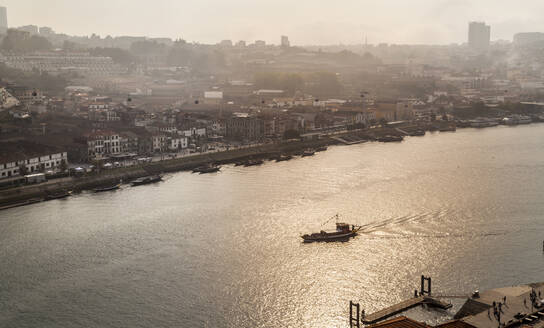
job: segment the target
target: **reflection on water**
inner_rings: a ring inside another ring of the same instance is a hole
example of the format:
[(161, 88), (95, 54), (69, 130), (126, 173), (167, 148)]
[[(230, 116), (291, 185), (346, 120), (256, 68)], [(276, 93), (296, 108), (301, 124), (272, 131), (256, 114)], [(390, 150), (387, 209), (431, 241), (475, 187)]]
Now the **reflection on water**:
[[(225, 166), (220, 173), (205, 175), (179, 173), (162, 183), (97, 194), (84, 193), (65, 200), (58, 200), (0, 212), (0, 326), (29, 327), (90, 327), (347, 327), (348, 300), (359, 301), (368, 313), (412, 295), (421, 274), (432, 275), (434, 293), (459, 295), (478, 289), (542, 280), (542, 215), (544, 208), (544, 125), (501, 127), (482, 130), (466, 129), (457, 132), (410, 138), (399, 144), (368, 144), (332, 147), (312, 157), (254, 167)], [(300, 234), (319, 230), (322, 222), (338, 212), (346, 222), (364, 225), (362, 234), (348, 243), (326, 244), (301, 244)], [(426, 314), (424, 309), (417, 309), (414, 316)], [(447, 314), (433, 314), (437, 319)]]

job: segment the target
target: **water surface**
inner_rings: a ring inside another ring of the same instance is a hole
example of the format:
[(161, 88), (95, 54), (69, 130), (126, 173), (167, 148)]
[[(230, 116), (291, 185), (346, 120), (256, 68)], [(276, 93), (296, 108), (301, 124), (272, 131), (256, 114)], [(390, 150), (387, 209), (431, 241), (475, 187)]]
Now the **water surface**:
[[(372, 143), (331, 147), (326, 152), (281, 163), (267, 162), (261, 167), (223, 167), (220, 173), (205, 175), (178, 172), (162, 183), (97, 194), (85, 193), (65, 199), (0, 211), (0, 327), (347, 327), (348, 300), (359, 301), (368, 313), (411, 296), (421, 274), (432, 276), (434, 294), (460, 295), (489, 288), (543, 280), (544, 147), (544, 125), (525, 126), (459, 130), (455, 133), (434, 133), (393, 144)], [(318, 231), (322, 222), (337, 213), (347, 222), (364, 225), (363, 234), (345, 244), (302, 244), (299, 234)], [(427, 318), (431, 314), (419, 312), (415, 317)], [(447, 313), (432, 314), (443, 318)]]

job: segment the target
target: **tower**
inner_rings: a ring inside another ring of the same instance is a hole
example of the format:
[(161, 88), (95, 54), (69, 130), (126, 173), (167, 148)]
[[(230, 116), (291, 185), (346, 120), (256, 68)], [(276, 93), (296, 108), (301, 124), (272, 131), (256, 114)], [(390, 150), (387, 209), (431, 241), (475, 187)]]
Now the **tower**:
[(7, 13), (7, 8), (5, 7), (0, 7), (0, 34), (4, 34), (6, 33), (8, 28)]
[(284, 47), (290, 47), (290, 43), (288, 37), (289, 36), (281, 36), (281, 46)]
[(485, 24), (485, 22), (469, 22), (468, 42), (469, 48), (480, 51), (485, 50), (489, 47), (490, 41), (490, 26)]

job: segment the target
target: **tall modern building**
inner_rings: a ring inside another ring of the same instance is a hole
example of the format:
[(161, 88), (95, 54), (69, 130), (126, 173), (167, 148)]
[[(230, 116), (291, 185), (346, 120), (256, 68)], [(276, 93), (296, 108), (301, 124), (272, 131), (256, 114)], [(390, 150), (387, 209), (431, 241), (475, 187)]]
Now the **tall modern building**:
[(469, 25), (468, 40), (468, 44), (471, 49), (478, 50), (485, 50), (489, 47), (490, 43), (490, 26), (485, 24), (485, 22), (470, 22)]
[(0, 32), (1, 34), (5, 34), (6, 33), (8, 28), (7, 13), (7, 8), (5, 7), (0, 7)]
[(281, 36), (281, 46), (284, 47), (289, 47), (290, 45), (290, 44), (289, 40), (287, 36)]

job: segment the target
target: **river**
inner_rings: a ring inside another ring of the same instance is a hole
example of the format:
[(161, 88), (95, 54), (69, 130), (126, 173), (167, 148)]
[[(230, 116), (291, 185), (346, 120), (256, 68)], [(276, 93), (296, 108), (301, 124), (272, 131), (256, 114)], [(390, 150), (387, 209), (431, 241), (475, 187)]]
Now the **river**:
[[(199, 175), (186, 172), (171, 174), (165, 182), (98, 194), (84, 193), (63, 199), (0, 211), (0, 327), (348, 327), (347, 313), (349, 300), (359, 301), (367, 314), (413, 295), (422, 274), (432, 276), (434, 294), (463, 295), (476, 290), (543, 280), (544, 198), (544, 125), (535, 124), (527, 126), (461, 129), (454, 133), (436, 133), (407, 138), (401, 143), (368, 143), (350, 146), (334, 146), (311, 157), (253, 167), (224, 166), (220, 173)], [(348, 243), (302, 244), (300, 234), (319, 231), (323, 222), (337, 213), (347, 222), (364, 225), (363, 233)]]

